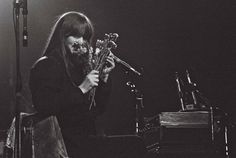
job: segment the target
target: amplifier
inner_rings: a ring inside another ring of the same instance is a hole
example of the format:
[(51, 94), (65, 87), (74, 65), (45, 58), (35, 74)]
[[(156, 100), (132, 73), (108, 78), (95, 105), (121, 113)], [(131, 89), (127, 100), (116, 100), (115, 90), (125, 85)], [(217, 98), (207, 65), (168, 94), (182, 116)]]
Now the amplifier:
[(180, 143), (189, 143), (194, 144), (202, 142), (209, 142), (211, 139), (211, 131), (210, 116), (209, 112), (205, 111), (197, 111), (193, 112), (164, 112), (159, 115), (160, 119), (160, 125), (161, 129), (160, 134), (160, 141), (165, 143), (169, 142)]
[(192, 112), (163, 112), (159, 115), (160, 123), (160, 149), (159, 151), (161, 155), (167, 155), (171, 154), (176, 155), (201, 155), (200, 157), (204, 155), (209, 153), (210, 149), (212, 148), (211, 143), (212, 145), (211, 136), (211, 114), (207, 111), (194, 111)]

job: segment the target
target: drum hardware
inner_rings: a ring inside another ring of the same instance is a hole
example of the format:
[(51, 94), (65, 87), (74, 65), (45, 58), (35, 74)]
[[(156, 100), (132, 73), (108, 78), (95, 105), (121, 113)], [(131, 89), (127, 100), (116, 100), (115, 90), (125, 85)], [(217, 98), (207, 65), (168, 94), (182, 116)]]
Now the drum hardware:
[(185, 76), (184, 81), (181, 77), (180, 73), (176, 72), (175, 74), (175, 78), (177, 86), (178, 96), (180, 101), (181, 107), (181, 111), (194, 111), (210, 109), (210, 104), (208, 99), (203, 96), (201, 92), (197, 89), (197, 84), (193, 82), (192, 82), (189, 71), (187, 70), (186, 69), (184, 76)]

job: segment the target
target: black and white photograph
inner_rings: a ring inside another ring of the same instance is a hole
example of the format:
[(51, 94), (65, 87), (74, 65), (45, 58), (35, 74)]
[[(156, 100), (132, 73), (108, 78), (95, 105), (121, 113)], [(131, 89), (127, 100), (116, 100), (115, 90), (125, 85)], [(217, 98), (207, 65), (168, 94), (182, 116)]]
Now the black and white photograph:
[(83, 0), (0, 0), (0, 158), (232, 158), (236, 157), (236, 18), (236, 0), (230, 0)]

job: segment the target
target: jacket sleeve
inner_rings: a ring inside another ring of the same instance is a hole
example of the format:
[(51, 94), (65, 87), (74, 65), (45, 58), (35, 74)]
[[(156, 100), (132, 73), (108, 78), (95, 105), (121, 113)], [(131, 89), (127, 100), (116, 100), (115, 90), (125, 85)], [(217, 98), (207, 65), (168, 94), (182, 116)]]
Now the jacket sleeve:
[(105, 83), (102, 81), (99, 82), (99, 86), (97, 88), (95, 98), (96, 105), (95, 110), (95, 114), (97, 115), (101, 114), (105, 111), (106, 107), (109, 102), (111, 92), (112, 84), (110, 77), (107, 82), (108, 83)]
[[(65, 74), (64, 70), (62, 66), (52, 59), (48, 58), (46, 58), (36, 63), (35, 65), (32, 69), (31, 68), (29, 85), (31, 90), (32, 96), (32, 100), (35, 107), (38, 112), (43, 114), (50, 115), (56, 114), (62, 112), (68, 108), (74, 108), (74, 106), (82, 106), (84, 101), (84, 96), (81, 90), (77, 87), (73, 85), (69, 82), (65, 82)], [(65, 83), (69, 84), (65, 85)]]

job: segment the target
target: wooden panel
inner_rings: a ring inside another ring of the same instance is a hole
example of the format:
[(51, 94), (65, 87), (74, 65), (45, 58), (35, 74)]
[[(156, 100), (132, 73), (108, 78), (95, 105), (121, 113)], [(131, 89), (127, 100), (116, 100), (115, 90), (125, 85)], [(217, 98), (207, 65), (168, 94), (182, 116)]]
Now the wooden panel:
[(210, 123), (210, 117), (209, 112), (205, 111), (197, 111), (193, 112), (163, 112), (159, 115), (160, 119), (160, 125), (162, 126), (174, 128), (182, 128), (180, 127), (187, 128), (202, 128), (209, 127)]

